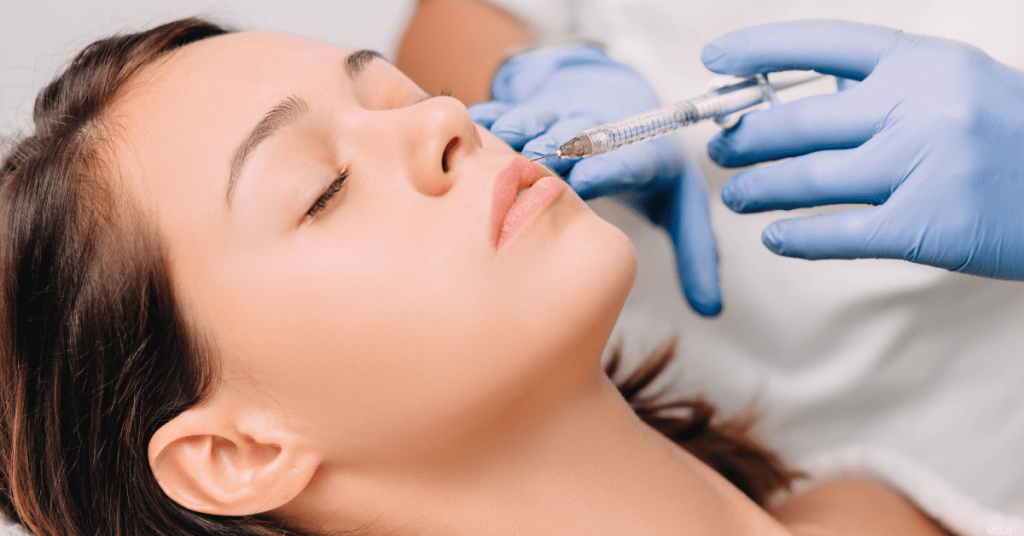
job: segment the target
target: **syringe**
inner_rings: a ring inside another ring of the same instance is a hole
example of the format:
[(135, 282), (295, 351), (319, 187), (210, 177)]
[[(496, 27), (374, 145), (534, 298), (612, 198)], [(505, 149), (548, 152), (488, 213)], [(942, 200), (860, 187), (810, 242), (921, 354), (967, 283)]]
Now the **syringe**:
[(535, 158), (535, 162), (555, 155), (564, 158), (586, 158), (609, 152), (635, 143), (665, 135), (693, 123), (711, 118), (727, 128), (736, 113), (765, 102), (779, 104), (773, 92), (818, 80), (826, 75), (810, 72), (804, 76), (790, 77), (769, 83), (765, 75), (757, 74), (716, 88), (703, 95), (674, 104), (651, 110), (582, 131), (577, 136), (562, 144), (555, 153)]

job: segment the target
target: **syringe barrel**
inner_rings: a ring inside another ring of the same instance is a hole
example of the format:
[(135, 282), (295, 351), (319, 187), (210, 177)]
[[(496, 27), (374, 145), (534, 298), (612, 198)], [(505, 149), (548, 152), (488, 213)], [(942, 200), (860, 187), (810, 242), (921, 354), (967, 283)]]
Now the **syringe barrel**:
[[(693, 122), (696, 111), (688, 101), (648, 111), (600, 126), (585, 130), (577, 135), (578, 144), (573, 144), (573, 139), (562, 147), (562, 153), (568, 156), (582, 156), (587, 157), (605, 153), (635, 143), (666, 134)], [(573, 145), (570, 150), (569, 145)]]
[(583, 131), (560, 148), (562, 157), (589, 157), (616, 150), (622, 147), (667, 134), (694, 122), (728, 115), (769, 100), (768, 86), (762, 75), (755, 75), (695, 98), (645, 112)]

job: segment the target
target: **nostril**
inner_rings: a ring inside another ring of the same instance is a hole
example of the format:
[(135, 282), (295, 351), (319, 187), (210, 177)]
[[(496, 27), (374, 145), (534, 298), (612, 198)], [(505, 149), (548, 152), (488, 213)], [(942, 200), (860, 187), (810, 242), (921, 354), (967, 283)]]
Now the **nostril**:
[(460, 140), (458, 136), (449, 141), (443, 153), (441, 163), (443, 172), (447, 173), (449, 170), (450, 157), (451, 155), (459, 144)]

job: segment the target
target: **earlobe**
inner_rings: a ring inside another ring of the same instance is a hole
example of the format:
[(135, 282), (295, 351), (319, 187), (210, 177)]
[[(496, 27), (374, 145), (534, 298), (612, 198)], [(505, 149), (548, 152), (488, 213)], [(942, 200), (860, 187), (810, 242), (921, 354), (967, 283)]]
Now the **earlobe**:
[(264, 412), (241, 413), (226, 402), (212, 402), (189, 409), (160, 428), (150, 441), (149, 454), (150, 466), (159, 485), (170, 498), (185, 508), (207, 514), (227, 516), (251, 515), (272, 510), (290, 502), (308, 486), (322, 460), (321, 454), (299, 435), (282, 427), (273, 416)]

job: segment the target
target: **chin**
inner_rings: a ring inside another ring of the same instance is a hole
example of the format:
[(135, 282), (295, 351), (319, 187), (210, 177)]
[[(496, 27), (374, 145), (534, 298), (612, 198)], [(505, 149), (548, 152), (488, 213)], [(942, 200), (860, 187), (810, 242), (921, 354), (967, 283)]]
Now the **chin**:
[(573, 382), (600, 372), (600, 358), (635, 280), (637, 269), (637, 256), (632, 244), (623, 232), (598, 216), (570, 190), (546, 213), (512, 242), (500, 277), (507, 282), (503, 292), (512, 312), (512, 320), (530, 342), (530, 353), (538, 357), (535, 363), (549, 380)]
[(637, 256), (635, 248), (626, 235), (619, 229), (595, 215), (592, 221), (586, 222), (589, 233), (588, 240), (581, 240), (568, 247), (568, 253), (576, 259), (574, 263), (579, 271), (577, 278), (578, 284), (574, 286), (573, 293), (577, 298), (580, 307), (598, 312), (611, 313), (617, 318), (635, 281), (637, 270)]
[(600, 368), (600, 357), (636, 278), (637, 268), (637, 254), (631, 242), (621, 230), (591, 212), (586, 216), (577, 219), (564, 229), (557, 252), (557, 262), (549, 264), (551, 280), (557, 282), (550, 290), (558, 298), (549, 302), (555, 308), (558, 323), (567, 336), (566, 344), (583, 352), (574, 352), (585, 360), (579, 364), (587, 368)]

